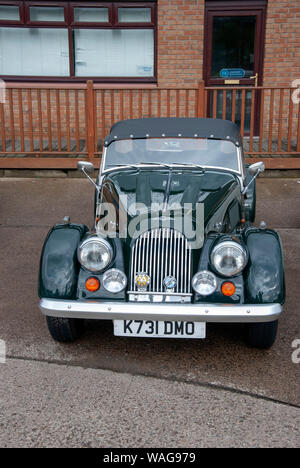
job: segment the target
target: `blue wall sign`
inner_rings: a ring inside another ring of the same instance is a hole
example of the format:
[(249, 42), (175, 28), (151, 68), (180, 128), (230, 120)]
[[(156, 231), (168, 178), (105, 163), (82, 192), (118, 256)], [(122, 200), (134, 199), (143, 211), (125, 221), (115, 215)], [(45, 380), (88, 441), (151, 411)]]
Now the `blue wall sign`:
[(244, 78), (245, 76), (245, 70), (244, 70), (240, 68), (236, 68), (226, 69), (225, 68), (220, 71), (220, 77), (223, 78)]

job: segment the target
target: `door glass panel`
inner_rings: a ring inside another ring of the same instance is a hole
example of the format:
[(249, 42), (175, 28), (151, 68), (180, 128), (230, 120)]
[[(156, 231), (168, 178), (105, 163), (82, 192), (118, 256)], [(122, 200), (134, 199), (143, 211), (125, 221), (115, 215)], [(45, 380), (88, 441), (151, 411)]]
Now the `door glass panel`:
[[(232, 109), (233, 103), (232, 94), (232, 90), (228, 90), (225, 94), (226, 103), (225, 108), (225, 114), (224, 118), (227, 120), (231, 120), (233, 114), (235, 118), (235, 122), (240, 128), (242, 121), (241, 115), (242, 103), (242, 91), (238, 90), (236, 91), (235, 102), (235, 110)], [(252, 90), (246, 90), (245, 95), (244, 118), (244, 132), (248, 133), (250, 129), (251, 108), (251, 104)], [(216, 96), (217, 101), (216, 106), (216, 114), (215, 118), (222, 119), (223, 117), (223, 90), (218, 90)], [(210, 117), (214, 117), (214, 107), (213, 94), (211, 91), (210, 96), (211, 96), (210, 103)]]
[(245, 78), (248, 78), (254, 74), (254, 50), (255, 30), (256, 18), (253, 14), (252, 16), (214, 16), (213, 21), (212, 57), (212, 63), (211, 76), (215, 78), (221, 78), (221, 69), (241, 69), (245, 71)]
[[(244, 122), (244, 131), (248, 134), (250, 130), (251, 108), (252, 96), (252, 92), (250, 91), (246, 91), (245, 94), (245, 101)], [(241, 129), (242, 115), (241, 117), (242, 101), (242, 91), (237, 91), (236, 96), (235, 122)]]

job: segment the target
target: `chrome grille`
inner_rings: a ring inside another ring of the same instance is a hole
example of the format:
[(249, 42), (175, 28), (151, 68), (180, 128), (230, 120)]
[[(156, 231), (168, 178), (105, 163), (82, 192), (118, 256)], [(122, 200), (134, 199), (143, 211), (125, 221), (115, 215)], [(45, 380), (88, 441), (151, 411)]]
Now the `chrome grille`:
[(163, 283), (164, 279), (168, 276), (172, 276), (177, 279), (177, 284), (173, 291), (167, 294), (178, 294), (183, 295), (191, 293), (191, 249), (189, 244), (183, 234), (175, 230), (167, 228), (157, 228), (142, 234), (136, 241), (132, 249), (131, 256), (130, 292), (139, 292), (135, 283), (136, 275), (140, 273), (147, 273), (150, 277), (150, 284), (146, 293), (166, 293)]

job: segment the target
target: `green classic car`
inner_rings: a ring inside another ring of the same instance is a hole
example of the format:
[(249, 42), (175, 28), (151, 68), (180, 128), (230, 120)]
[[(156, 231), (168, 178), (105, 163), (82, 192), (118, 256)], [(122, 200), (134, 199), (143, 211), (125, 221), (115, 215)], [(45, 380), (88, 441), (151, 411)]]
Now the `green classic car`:
[(96, 181), (89, 175), (94, 169), (90, 162), (80, 162), (79, 167), (95, 186), (95, 223), (90, 231), (86, 225), (72, 224), (68, 217), (51, 229), (46, 238), (41, 257), (39, 279), (40, 310), (46, 315), (49, 331), (54, 339), (60, 341), (73, 341), (82, 334), (84, 319), (109, 320), (114, 321), (114, 335), (130, 337), (205, 338), (207, 322), (243, 323), (247, 342), (252, 346), (266, 349), (274, 343), (285, 294), (284, 269), (280, 236), (262, 222), (259, 227), (254, 227), (256, 195), (255, 179), (264, 169), (263, 162), (245, 166), (242, 140), (238, 127), (230, 121), (215, 119), (185, 118), (149, 118), (127, 120), (116, 123), (105, 140), (101, 167)]

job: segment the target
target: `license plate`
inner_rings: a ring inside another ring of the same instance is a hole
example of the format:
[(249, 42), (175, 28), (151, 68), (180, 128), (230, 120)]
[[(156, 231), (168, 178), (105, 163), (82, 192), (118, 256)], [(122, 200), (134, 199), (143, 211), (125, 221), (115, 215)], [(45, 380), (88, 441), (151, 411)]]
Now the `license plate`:
[(206, 322), (194, 322), (174, 321), (130, 320), (114, 320), (114, 336), (140, 337), (173, 338), (205, 338), (206, 334)]

